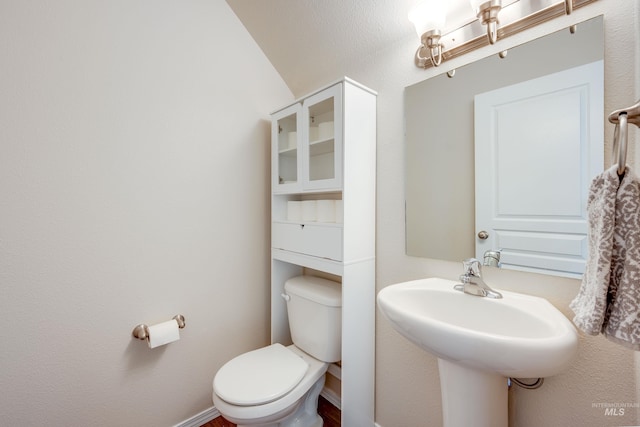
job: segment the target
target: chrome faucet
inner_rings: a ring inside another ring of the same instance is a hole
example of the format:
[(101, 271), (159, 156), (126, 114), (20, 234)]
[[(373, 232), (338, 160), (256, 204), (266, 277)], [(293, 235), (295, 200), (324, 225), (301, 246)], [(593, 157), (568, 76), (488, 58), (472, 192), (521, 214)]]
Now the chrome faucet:
[(463, 261), (464, 272), (460, 277), (461, 284), (455, 285), (453, 289), (469, 294), (477, 296), (493, 298), (497, 299), (502, 298), (502, 294), (490, 288), (484, 281), (481, 276), (481, 264), (477, 259), (471, 258)]

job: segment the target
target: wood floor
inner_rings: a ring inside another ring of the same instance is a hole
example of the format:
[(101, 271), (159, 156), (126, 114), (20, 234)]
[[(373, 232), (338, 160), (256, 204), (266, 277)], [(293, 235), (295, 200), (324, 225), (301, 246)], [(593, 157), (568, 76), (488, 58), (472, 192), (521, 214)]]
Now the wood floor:
[[(341, 427), (341, 411), (338, 409), (321, 396), (320, 395), (318, 405), (318, 412), (323, 419), (324, 423), (324, 427)], [(201, 426), (202, 427), (236, 427), (236, 425), (226, 420), (222, 417), (219, 417)]]

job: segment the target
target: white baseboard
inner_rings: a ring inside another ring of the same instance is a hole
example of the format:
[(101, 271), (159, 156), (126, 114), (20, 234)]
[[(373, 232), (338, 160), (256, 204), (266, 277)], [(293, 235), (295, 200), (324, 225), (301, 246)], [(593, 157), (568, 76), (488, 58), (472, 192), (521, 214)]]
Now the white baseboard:
[(220, 416), (220, 412), (213, 406), (209, 408), (180, 423), (175, 425), (174, 427), (198, 427)]

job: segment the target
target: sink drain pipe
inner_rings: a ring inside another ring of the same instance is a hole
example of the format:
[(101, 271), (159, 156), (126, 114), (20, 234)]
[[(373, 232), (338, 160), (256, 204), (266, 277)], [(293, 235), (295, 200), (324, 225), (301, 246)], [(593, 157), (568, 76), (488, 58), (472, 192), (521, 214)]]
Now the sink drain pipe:
[(513, 383), (514, 383), (519, 386), (526, 389), (535, 389), (539, 388), (543, 385), (544, 379), (545, 378), (539, 378), (534, 382), (529, 384), (521, 381), (521, 380), (514, 378), (508, 377), (507, 380), (508, 387), (511, 388), (512, 384)]

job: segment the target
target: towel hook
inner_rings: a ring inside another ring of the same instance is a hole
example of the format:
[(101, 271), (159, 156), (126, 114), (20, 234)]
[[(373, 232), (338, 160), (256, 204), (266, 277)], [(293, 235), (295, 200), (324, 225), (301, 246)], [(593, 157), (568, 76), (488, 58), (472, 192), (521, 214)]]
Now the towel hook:
[(616, 124), (619, 122), (619, 118), (622, 113), (627, 114), (627, 122), (635, 125), (640, 128), (640, 99), (637, 103), (632, 106), (624, 109), (615, 110), (609, 115), (608, 119), (610, 123)]
[(614, 157), (617, 158), (618, 165), (617, 172), (619, 176), (623, 176), (626, 166), (627, 142), (627, 128), (629, 123), (635, 125), (640, 128), (640, 100), (632, 106), (624, 109), (617, 110), (611, 113), (608, 118), (609, 122), (615, 124), (613, 145)]
[(627, 113), (621, 113), (618, 118), (614, 131), (614, 142), (613, 146), (614, 156), (617, 157), (617, 172), (619, 176), (623, 176), (626, 166), (627, 142)]

